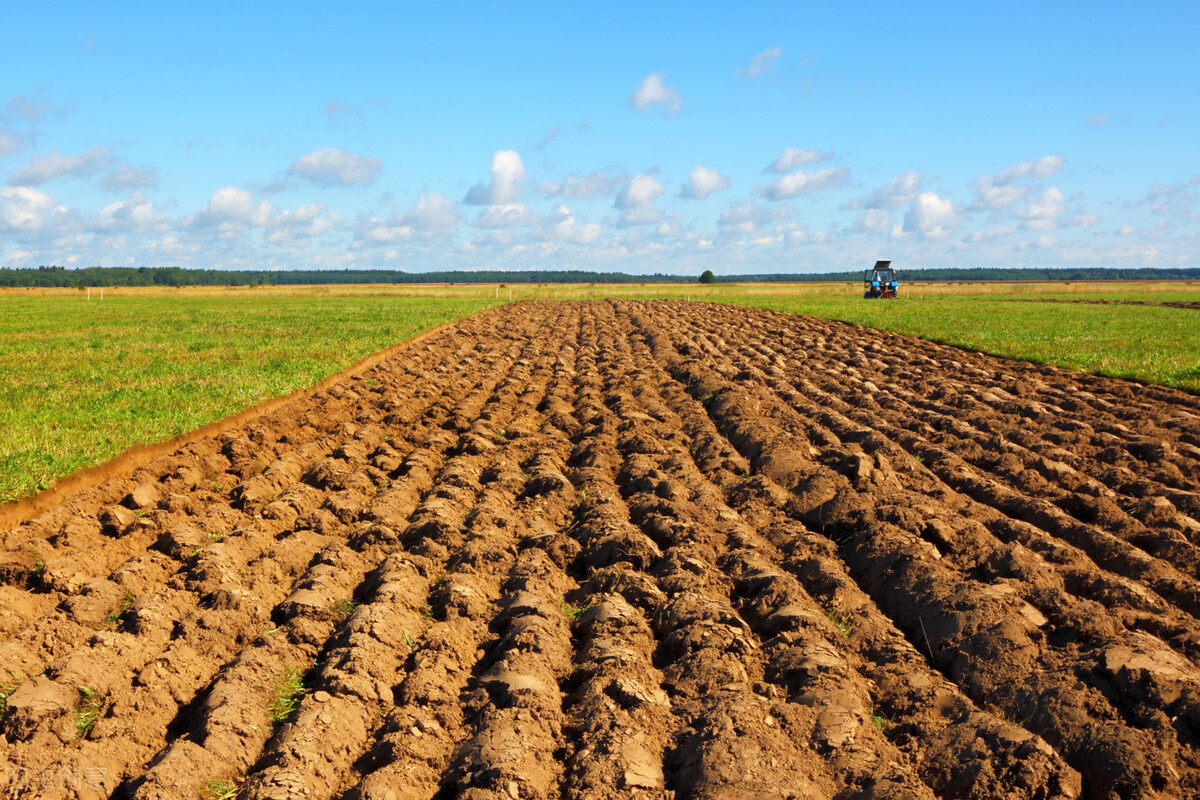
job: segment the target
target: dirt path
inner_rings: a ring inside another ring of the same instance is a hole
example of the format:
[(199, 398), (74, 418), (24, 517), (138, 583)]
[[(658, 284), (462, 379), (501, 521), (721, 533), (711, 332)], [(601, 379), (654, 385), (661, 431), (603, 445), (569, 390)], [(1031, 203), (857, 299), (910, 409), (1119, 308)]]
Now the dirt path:
[[(1168, 798), (1200, 795), (1200, 400), (1182, 393), (998, 359), (822, 320), (703, 303), (529, 303), (483, 313), (428, 337), (369, 371), (211, 439), (198, 441), (0, 534), (0, 796), (55, 798), (190, 798), (236, 787), (238, 798), (917, 798)], [(289, 705), (288, 676), (304, 686)]]

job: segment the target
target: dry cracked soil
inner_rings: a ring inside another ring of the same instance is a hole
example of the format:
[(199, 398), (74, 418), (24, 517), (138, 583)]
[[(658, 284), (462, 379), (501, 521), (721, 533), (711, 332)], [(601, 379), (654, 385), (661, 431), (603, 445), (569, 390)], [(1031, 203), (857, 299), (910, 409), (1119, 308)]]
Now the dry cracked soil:
[(326, 798), (342, 800), (425, 798), (1183, 798), (1200, 796), (1200, 403), (1189, 394), (999, 359), (828, 321), (696, 302), (525, 303), (482, 313), (426, 337), (370, 370), (94, 487), (0, 535), (0, 795), (17, 798)]

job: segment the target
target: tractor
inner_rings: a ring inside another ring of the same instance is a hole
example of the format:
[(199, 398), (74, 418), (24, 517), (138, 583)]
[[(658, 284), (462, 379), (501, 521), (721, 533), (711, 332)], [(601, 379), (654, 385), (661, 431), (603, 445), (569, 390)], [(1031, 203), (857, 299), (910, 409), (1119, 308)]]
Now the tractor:
[(893, 298), (897, 297), (898, 283), (895, 270), (890, 267), (891, 260), (878, 260), (872, 270), (866, 272), (864, 276), (864, 299)]

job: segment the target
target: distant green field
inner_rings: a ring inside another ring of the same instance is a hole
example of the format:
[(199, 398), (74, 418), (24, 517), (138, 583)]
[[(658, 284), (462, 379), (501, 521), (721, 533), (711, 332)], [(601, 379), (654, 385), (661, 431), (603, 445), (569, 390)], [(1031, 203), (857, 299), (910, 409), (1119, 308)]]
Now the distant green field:
[(133, 445), (170, 438), (268, 399), (310, 385), (374, 352), (441, 323), (457, 319), (496, 303), (492, 298), (420, 297), (362, 293), (340, 294), (328, 290), (286, 293), (246, 290), (194, 292), (170, 290), (140, 293), (109, 290), (103, 302), (95, 289), (89, 301), (83, 292), (36, 293), (21, 291), (0, 293), (0, 503), (17, 499), (49, 486), (55, 479), (113, 456)]
[[(1153, 282), (1088, 284), (902, 284), (900, 299), (864, 301), (856, 284), (583, 285), (282, 287), (108, 290), (105, 299), (76, 290), (0, 290), (0, 503), (25, 497), (80, 468), (98, 463), (134, 445), (173, 437), (263, 401), (308, 386), (370, 354), (427, 329), (512, 299), (686, 299), (733, 303), (830, 318), (995, 354), (1200, 392), (1200, 309), (1166, 307), (1163, 301), (1200, 302), (1200, 283)], [(1058, 301), (1095, 300), (1118, 301), (1101, 304)]]

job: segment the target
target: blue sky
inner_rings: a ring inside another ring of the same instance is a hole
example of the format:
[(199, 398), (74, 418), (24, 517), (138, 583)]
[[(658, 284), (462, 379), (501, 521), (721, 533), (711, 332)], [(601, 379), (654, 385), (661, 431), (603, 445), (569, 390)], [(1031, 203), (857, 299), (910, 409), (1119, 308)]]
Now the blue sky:
[(864, 267), (880, 256), (903, 266), (1197, 266), (1200, 255), (1200, 3), (855, 4), (849, 12), (809, 4), (288, 3), (228, 4), (16, 4), (5, 10), (6, 54), (0, 84), (0, 265), (177, 265), (216, 268), (583, 269), (681, 273), (807, 272)]

